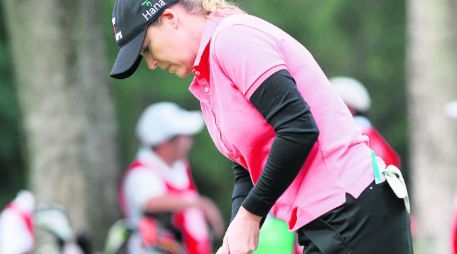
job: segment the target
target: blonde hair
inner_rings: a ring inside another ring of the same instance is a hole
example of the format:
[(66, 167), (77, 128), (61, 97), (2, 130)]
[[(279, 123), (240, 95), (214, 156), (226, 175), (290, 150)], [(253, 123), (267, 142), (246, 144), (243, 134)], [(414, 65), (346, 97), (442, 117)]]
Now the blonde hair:
[(242, 13), (246, 13), (240, 8), (233, 3), (229, 3), (224, 0), (179, 0), (178, 4), (182, 5), (185, 9), (191, 13), (196, 14), (202, 14), (209, 15), (210, 13), (217, 14), (228, 15)]

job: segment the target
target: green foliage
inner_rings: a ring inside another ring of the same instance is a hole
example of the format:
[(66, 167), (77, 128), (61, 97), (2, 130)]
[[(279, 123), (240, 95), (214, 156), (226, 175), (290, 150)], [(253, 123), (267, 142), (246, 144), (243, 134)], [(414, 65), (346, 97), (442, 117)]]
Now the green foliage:
[[(12, 78), (12, 70), (10, 53), (8, 49), (6, 28), (3, 26), (4, 22), (1, 22), (0, 27), (0, 209), (13, 198), (15, 194), (20, 188), (24, 188), (25, 182), (25, 172), (21, 155), (19, 127), (19, 110), (17, 102), (16, 93)], [(2, 5), (0, 5), (0, 21), (4, 19)]]

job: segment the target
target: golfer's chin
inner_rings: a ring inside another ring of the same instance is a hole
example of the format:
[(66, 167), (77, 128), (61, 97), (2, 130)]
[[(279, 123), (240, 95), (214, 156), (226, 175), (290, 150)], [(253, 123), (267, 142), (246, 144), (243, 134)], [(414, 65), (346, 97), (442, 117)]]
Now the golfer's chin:
[(184, 68), (179, 68), (181, 69), (178, 69), (175, 73), (176, 76), (180, 78), (184, 78), (188, 76), (192, 73), (191, 71)]
[(183, 73), (177, 72), (175, 75), (180, 78), (184, 78), (188, 76), (189, 76), (190, 73)]

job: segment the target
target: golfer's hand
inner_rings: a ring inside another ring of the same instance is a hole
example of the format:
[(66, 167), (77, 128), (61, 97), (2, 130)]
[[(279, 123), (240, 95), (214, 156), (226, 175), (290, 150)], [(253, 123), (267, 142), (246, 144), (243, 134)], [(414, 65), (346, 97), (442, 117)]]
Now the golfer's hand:
[(259, 225), (262, 217), (256, 215), (249, 212), (241, 206), (237, 214), (229, 226), (224, 237), (223, 243), (217, 252), (217, 254), (248, 254), (253, 253), (256, 248), (257, 248), (259, 235)]

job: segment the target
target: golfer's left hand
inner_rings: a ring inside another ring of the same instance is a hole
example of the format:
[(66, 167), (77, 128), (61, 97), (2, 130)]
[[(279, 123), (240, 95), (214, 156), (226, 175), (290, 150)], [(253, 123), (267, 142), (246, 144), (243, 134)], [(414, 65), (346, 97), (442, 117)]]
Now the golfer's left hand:
[(216, 254), (250, 254), (254, 252), (258, 245), (259, 235), (259, 227), (262, 217), (256, 215), (249, 212), (241, 206), (237, 214), (233, 220), (230, 224), (225, 234), (222, 245), (219, 249)]

